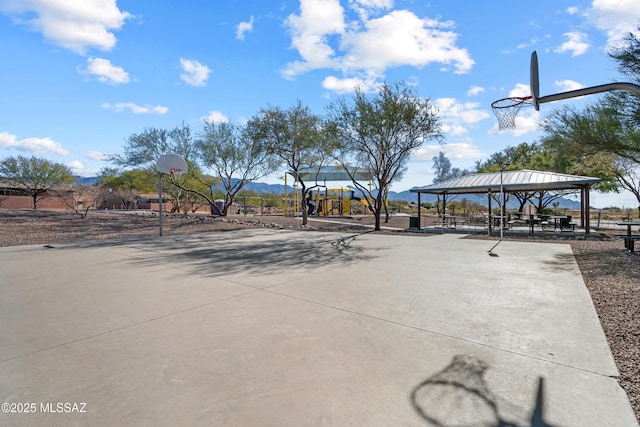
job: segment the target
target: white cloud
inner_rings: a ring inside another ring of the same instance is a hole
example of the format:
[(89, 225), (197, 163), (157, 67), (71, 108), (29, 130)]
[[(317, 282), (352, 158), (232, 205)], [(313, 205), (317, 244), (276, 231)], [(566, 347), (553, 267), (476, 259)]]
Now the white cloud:
[(598, 29), (606, 32), (609, 44), (615, 46), (630, 33), (638, 34), (638, 23), (640, 20), (640, 10), (637, 0), (593, 0), (590, 8), (586, 14), (588, 18), (593, 24)]
[(322, 87), (326, 89), (340, 94), (353, 93), (356, 87), (360, 88), (364, 92), (374, 92), (379, 86), (376, 76), (372, 76), (363, 78), (358, 77), (346, 78), (340, 78), (333, 76), (327, 76), (322, 83)]
[(247, 32), (251, 32), (253, 29), (254, 18), (255, 17), (251, 16), (249, 21), (247, 22), (241, 22), (237, 25), (236, 30), (236, 39), (240, 40), (244, 40), (245, 35)]
[(420, 68), (434, 63), (443, 64), (445, 71), (451, 66), (456, 74), (469, 72), (474, 63), (468, 51), (456, 46), (458, 35), (452, 31), (454, 22), (419, 17), (407, 10), (394, 10), (379, 17), (369, 18), (370, 14), (378, 14), (392, 7), (393, 2), (384, 0), (352, 0), (348, 3), (358, 14), (359, 19), (348, 21), (343, 8), (338, 0), (300, 0), (300, 15), (290, 14), (285, 23), (292, 37), (292, 47), (297, 50), (301, 60), (288, 63), (282, 73), (285, 78), (292, 78), (300, 74), (317, 69), (331, 69), (341, 71), (344, 75), (343, 80), (334, 77), (323, 82), (326, 88), (333, 86), (339, 91), (344, 91), (351, 79), (356, 79), (358, 75), (375, 75), (383, 79), (385, 70), (392, 67), (409, 66)]
[(221, 112), (219, 111), (210, 111), (207, 116), (201, 118), (201, 121), (205, 121), (217, 123), (224, 122), (229, 122), (229, 121), (228, 117)]
[(449, 21), (445, 22), (429, 19), (421, 19), (411, 12), (406, 10), (395, 10), (380, 18), (367, 21), (365, 31), (347, 33), (342, 40), (342, 44), (348, 49), (348, 53), (343, 60), (343, 64), (349, 68), (362, 68), (382, 71), (387, 68), (408, 65), (420, 68), (432, 63), (436, 63), (454, 66), (456, 74), (462, 74), (470, 71), (474, 63), (466, 49), (461, 49), (454, 46), (458, 35), (448, 30), (453, 24)]
[(349, 0), (349, 4), (352, 9), (358, 14), (361, 20), (368, 20), (371, 13), (378, 13), (385, 10), (391, 9), (393, 6), (393, 0)]
[(581, 84), (572, 80), (563, 80), (559, 81), (554, 81), (554, 86), (558, 88), (561, 92), (571, 91), (573, 90), (582, 89), (584, 86)]
[(86, 157), (93, 160), (103, 161), (107, 160), (108, 156), (107, 154), (100, 151), (92, 150), (93, 151), (89, 151), (86, 153)]
[(578, 56), (586, 53), (590, 46), (588, 39), (588, 35), (585, 33), (576, 31), (578, 32), (569, 32), (564, 34), (563, 36), (568, 39), (568, 40), (561, 45), (561, 46), (554, 50), (554, 52), (559, 53), (565, 53), (570, 52), (572, 57)]
[(195, 60), (191, 60), (183, 58), (180, 58), (180, 62), (182, 70), (183, 71), (180, 76), (187, 84), (194, 86), (206, 86), (206, 82), (208, 78), (211, 71), (208, 67)]
[(427, 162), (432, 161), (433, 157), (438, 155), (442, 150), (449, 159), (478, 159), (486, 156), (486, 154), (470, 143), (449, 143), (441, 145), (425, 145), (418, 149), (412, 158), (412, 161), (420, 161)]
[(485, 90), (483, 87), (477, 86), (472, 86), (467, 92), (467, 96), (476, 96), (480, 94), (485, 92)]
[(46, 40), (56, 45), (84, 55), (89, 48), (96, 48), (106, 51), (113, 49), (116, 43), (113, 31), (121, 28), (132, 15), (119, 9), (115, 0), (54, 1), (50, 0), (6, 0), (0, 3), (0, 10), (13, 18), (15, 22), (29, 26), (33, 30), (42, 33)]
[(528, 42), (520, 43), (517, 47), (517, 49), (522, 49), (531, 47), (536, 45), (539, 41), (539, 39), (534, 37)]
[(111, 64), (110, 60), (99, 58), (87, 58), (87, 65), (86, 69), (82, 71), (85, 74), (95, 75), (99, 82), (108, 83), (114, 85), (129, 83), (129, 74), (122, 68)]
[(338, 0), (300, 0), (301, 15), (291, 15), (286, 19), (285, 24), (289, 29), (292, 39), (292, 47), (296, 49), (304, 61), (290, 62), (283, 73), (285, 77), (290, 78), (314, 69), (325, 68), (338, 68), (339, 62), (333, 59), (334, 51), (329, 45), (327, 38), (332, 35), (343, 34), (345, 30), (344, 11)]
[(29, 138), (18, 140), (16, 136), (8, 133), (9, 132), (0, 132), (0, 148), (13, 148), (22, 151), (26, 151), (34, 153), (44, 153), (46, 152), (65, 156), (69, 154), (69, 152), (63, 148), (61, 144), (52, 140), (50, 137), (40, 138)]
[(566, 12), (570, 15), (574, 15), (579, 12), (579, 9), (577, 7), (573, 6), (566, 8)]
[(530, 85), (526, 84), (518, 83), (515, 88), (509, 91), (509, 93), (508, 97), (526, 97), (531, 96), (531, 92)]
[(134, 103), (119, 103), (113, 104), (107, 103), (103, 103), (102, 107), (106, 109), (110, 109), (117, 112), (121, 112), (128, 108), (133, 114), (164, 114), (168, 112), (168, 107), (158, 105), (156, 106), (144, 105), (146, 106), (140, 106)]
[(65, 165), (67, 166), (71, 169), (73, 174), (78, 175), (79, 175), (84, 171), (84, 167), (82, 163), (76, 160), (68, 163)]
[(479, 108), (480, 104), (476, 102), (460, 102), (453, 98), (439, 98), (433, 102), (438, 111), (438, 115), (441, 119), (442, 131), (453, 136), (459, 136), (468, 133), (467, 127), (490, 117), (490, 114), (485, 110)]

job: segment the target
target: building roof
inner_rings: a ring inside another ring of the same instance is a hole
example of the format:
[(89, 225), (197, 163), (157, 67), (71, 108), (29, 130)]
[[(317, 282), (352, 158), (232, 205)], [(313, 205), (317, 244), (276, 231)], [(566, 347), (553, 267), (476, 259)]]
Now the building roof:
[(501, 174), (502, 176), (502, 186), (505, 192), (556, 190), (578, 189), (592, 186), (600, 182), (600, 178), (589, 177), (531, 170), (517, 170), (500, 172), (472, 174), (421, 187), (413, 187), (409, 191), (415, 193), (448, 194), (466, 194), (496, 192), (500, 191)]

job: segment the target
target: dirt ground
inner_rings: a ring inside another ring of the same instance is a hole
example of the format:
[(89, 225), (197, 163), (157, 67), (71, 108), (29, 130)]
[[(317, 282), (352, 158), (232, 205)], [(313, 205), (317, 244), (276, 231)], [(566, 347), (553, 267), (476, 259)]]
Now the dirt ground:
[[(640, 254), (626, 252), (620, 239), (599, 240), (568, 240), (594, 304), (620, 372), (619, 382), (628, 395), (637, 417), (640, 421), (640, 320)], [(86, 219), (70, 212), (56, 211), (0, 209), (0, 246), (39, 245), (95, 240), (118, 239), (159, 235), (159, 219), (156, 213), (144, 212), (91, 211)], [(163, 217), (163, 235), (169, 238), (173, 235), (261, 228), (305, 229), (311, 231), (364, 231), (364, 225), (373, 225), (373, 216), (342, 219), (356, 225), (312, 221), (306, 226), (301, 226), (301, 219), (270, 216), (216, 218), (199, 216), (170, 215)], [(404, 229), (408, 227), (410, 221), (406, 216), (391, 217), (389, 223), (381, 225)], [(380, 232), (402, 236), (430, 237), (429, 234), (385, 230)]]

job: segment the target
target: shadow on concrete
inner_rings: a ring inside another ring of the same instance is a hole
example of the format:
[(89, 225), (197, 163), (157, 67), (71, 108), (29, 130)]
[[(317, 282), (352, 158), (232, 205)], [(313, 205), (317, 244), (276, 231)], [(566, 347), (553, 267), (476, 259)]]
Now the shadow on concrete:
[(430, 377), (415, 387), (411, 393), (411, 402), (414, 409), (420, 417), (430, 425), (441, 427), (484, 426), (489, 427), (554, 427), (544, 421), (544, 378), (539, 378), (538, 388), (533, 410), (529, 411), (515, 406), (496, 396), (487, 386), (484, 375), (489, 366), (483, 361), (473, 357), (464, 355), (456, 355), (446, 368)]
[(216, 276), (245, 272), (265, 274), (280, 272), (297, 267), (311, 268), (332, 265), (347, 265), (376, 258), (383, 247), (372, 248), (352, 244), (361, 236), (372, 231), (367, 231), (349, 235), (337, 234), (291, 233), (274, 231), (269, 239), (270, 234), (258, 234), (254, 236), (242, 232), (238, 234), (222, 233), (212, 233), (200, 237), (194, 236), (181, 238), (138, 240), (122, 243), (140, 250), (129, 262), (146, 266), (174, 264), (184, 269), (194, 269), (199, 275)]
[(543, 267), (549, 271), (576, 271), (577, 267), (575, 257), (573, 253), (558, 253), (554, 255), (554, 260), (543, 261)]

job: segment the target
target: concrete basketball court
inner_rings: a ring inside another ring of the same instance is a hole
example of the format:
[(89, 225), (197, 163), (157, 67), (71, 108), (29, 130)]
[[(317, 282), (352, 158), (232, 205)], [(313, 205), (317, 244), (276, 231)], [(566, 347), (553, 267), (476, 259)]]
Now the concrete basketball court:
[(218, 426), (465, 426), (637, 426), (627, 397), (614, 378), (618, 372), (569, 244), (502, 242), (489, 257), (492, 241), (462, 239), (459, 235), (438, 235), (433, 237), (327, 233), (266, 229), (120, 241), (0, 248), (0, 394), (3, 404), (0, 425), (93, 426), (213, 425)]

